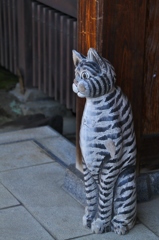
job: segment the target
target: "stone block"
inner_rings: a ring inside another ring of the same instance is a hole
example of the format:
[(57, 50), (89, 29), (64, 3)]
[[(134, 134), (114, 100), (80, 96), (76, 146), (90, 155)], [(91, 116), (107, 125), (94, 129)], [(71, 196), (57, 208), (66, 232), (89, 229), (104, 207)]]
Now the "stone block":
[[(65, 169), (57, 163), (53, 161), (53, 163), (44, 164), (27, 168), (22, 168), (17, 170), (0, 173), (0, 180), (19, 200), (32, 215), (43, 227), (49, 231), (52, 236), (59, 240), (69, 239), (73, 239), (79, 236), (86, 235), (92, 232), (88, 229), (83, 228), (82, 223), (82, 218), (84, 211), (83, 207), (62, 189), (62, 185), (64, 180)], [(37, 238), (31, 237), (27, 239), (35, 239)], [(34, 224), (31, 230), (34, 231)], [(41, 239), (45, 239), (45, 237), (38, 238)], [(24, 238), (20, 238), (16, 240), (23, 239)]]
[(0, 240), (32, 240), (30, 239), (38, 240), (43, 239), (48, 240), (52, 240), (54, 239), (29, 213), (24, 207), (20, 206), (18, 207), (17, 207), (6, 209), (0, 211), (0, 230), (1, 228), (0, 236)]
[(5, 208), (11, 207), (12, 206), (16, 206), (20, 204), (14, 196), (1, 184), (0, 185), (0, 209)]
[(152, 193), (151, 195), (150, 179), (148, 174), (140, 174), (137, 178), (137, 201), (139, 202), (148, 201), (151, 197)]
[(70, 195), (74, 197), (78, 202), (84, 206), (86, 205), (85, 190), (84, 185), (83, 174), (78, 170), (76, 168), (74, 164), (73, 164), (69, 166), (66, 171), (65, 176), (63, 188), (67, 191), (68, 191)]
[(24, 167), (37, 165), (46, 163), (51, 162), (55, 161), (54, 160), (48, 156), (44, 150), (40, 148), (37, 144), (32, 141), (24, 141), (22, 142), (14, 143), (10, 144), (0, 145), (0, 172), (13, 169)]

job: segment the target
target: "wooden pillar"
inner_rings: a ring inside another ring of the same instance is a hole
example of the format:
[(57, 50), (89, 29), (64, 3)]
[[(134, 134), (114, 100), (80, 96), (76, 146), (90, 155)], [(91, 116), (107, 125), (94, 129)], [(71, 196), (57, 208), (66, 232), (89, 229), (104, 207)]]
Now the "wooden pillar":
[[(85, 55), (86, 55), (89, 48), (92, 47), (96, 49), (100, 52), (101, 52), (102, 46), (102, 33), (103, 11), (103, 4), (104, 0), (78, 0), (78, 14), (77, 18), (78, 22), (78, 51)], [(82, 160), (81, 153), (79, 145), (79, 132), (83, 110), (85, 102), (85, 100), (77, 97), (77, 111), (76, 109), (77, 115), (77, 140), (76, 144), (77, 148), (77, 153), (76, 168), (82, 171)]]
[[(139, 0), (118, 0), (120, 1), (112, 0), (78, 0), (78, 51), (85, 55), (90, 47), (96, 48), (99, 53), (110, 61), (116, 70), (117, 76), (117, 85), (121, 86), (121, 87), (128, 97), (132, 105), (134, 116), (135, 129), (137, 138), (138, 156), (140, 159), (140, 154), (142, 134), (142, 119), (143, 97), (143, 89), (145, 53), (145, 37), (147, 6), (147, 1), (145, 0), (137, 1)], [(84, 100), (79, 98), (77, 100), (77, 158), (76, 167), (81, 170), (81, 152), (78, 144), (79, 138), (79, 131), (84, 104)]]

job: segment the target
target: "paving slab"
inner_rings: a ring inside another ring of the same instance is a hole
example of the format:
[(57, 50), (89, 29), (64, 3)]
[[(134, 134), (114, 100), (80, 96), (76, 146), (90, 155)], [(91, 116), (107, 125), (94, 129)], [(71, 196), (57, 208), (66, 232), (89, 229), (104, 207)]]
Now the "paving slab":
[(0, 209), (5, 208), (11, 207), (12, 206), (16, 206), (20, 204), (14, 196), (1, 184), (0, 185)]
[(10, 144), (0, 145), (0, 172), (12, 169), (16, 169), (17, 168), (31, 166), (39, 164), (42, 164), (54, 161), (54, 160), (47, 155), (39, 146), (32, 141), (26, 141), (22, 142), (14, 143)]
[(11, 208), (7, 209), (4, 209), (0, 211), (0, 240), (52, 240), (54, 239), (37, 221), (26, 211), (24, 207), (20, 206), (18, 207)]
[(66, 139), (60, 135), (57, 137), (52, 137), (38, 140), (38, 142), (44, 146), (48, 151), (53, 153), (54, 154), (66, 164), (66, 165), (75, 164), (76, 160), (76, 149), (74, 145)]
[(138, 216), (141, 222), (146, 226), (159, 237), (159, 196), (157, 197), (155, 197), (150, 201), (138, 204)]
[(58, 163), (54, 162), (49, 164), (40, 165), (28, 168), (24, 168), (16, 170), (0, 173), (0, 179), (4, 186), (8, 188), (22, 203), (28, 210), (56, 239), (61, 240), (82, 236), (91, 233), (89, 229), (83, 228), (82, 223), (82, 217), (84, 212), (84, 208), (62, 189), (62, 185), (64, 180), (65, 168), (61, 167)]
[(103, 234), (94, 234), (81, 237), (77, 238), (74, 239), (78, 240), (76, 239), (81, 240), (115, 240), (158, 240), (158, 237), (144, 226), (143, 224), (137, 224), (128, 234), (124, 235), (118, 235), (112, 232), (110, 232)]
[(49, 137), (54, 136), (58, 136), (59, 134), (55, 131), (49, 127), (47, 126), (42, 126), (44, 127), (40, 127), (34, 128), (21, 130), (9, 132), (4, 133), (0, 133), (0, 144), (2, 144), (6, 143), (19, 141), (23, 140), (32, 139), (40, 139)]

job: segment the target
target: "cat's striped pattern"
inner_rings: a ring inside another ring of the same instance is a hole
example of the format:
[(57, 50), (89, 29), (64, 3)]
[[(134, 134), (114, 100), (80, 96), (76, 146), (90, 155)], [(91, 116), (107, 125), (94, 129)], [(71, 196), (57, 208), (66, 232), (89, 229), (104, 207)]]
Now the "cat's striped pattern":
[(136, 214), (136, 196), (135, 173), (136, 151), (136, 145), (131, 108), (127, 98), (122, 92), (120, 88), (115, 86), (115, 82), (116, 78), (113, 66), (107, 60), (100, 57), (94, 49), (89, 49), (87, 58), (75, 51), (73, 53), (74, 63), (76, 67), (75, 72), (75, 79), (73, 85), (73, 89), (79, 97), (86, 97), (86, 103), (83, 115), (80, 134), (80, 142), (83, 158), (83, 166), (86, 194), (87, 205), (86, 212), (83, 218), (83, 222), (85, 226), (91, 227), (93, 232), (97, 233), (101, 233), (105, 231), (111, 230), (119, 234), (124, 234), (134, 226)]

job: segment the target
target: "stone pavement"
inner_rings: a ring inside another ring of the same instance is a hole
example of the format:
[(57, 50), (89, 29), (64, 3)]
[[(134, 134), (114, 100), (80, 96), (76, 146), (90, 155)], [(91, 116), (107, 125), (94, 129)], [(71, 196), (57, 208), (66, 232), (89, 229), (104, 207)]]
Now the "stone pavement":
[(64, 178), (66, 169), (69, 164), (75, 163), (75, 147), (59, 134), (48, 127), (40, 127), (38, 128), (21, 130), (13, 132), (3, 133), (0, 134), (0, 240), (49, 240), (53, 239), (62, 240), (74, 239), (83, 240), (116, 240), (120, 239), (125, 240), (155, 240), (159, 239), (159, 212), (158, 208), (159, 202), (159, 198), (155, 198), (149, 202), (138, 204), (138, 214), (139, 222), (130, 233), (124, 236), (119, 236), (114, 233), (107, 233), (100, 235), (92, 234), (90, 230), (83, 227), (81, 219), (85, 209), (63, 189)]

